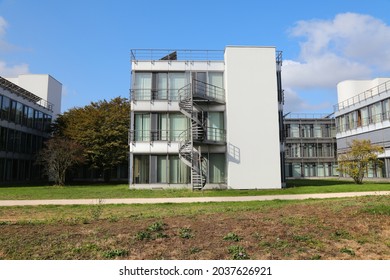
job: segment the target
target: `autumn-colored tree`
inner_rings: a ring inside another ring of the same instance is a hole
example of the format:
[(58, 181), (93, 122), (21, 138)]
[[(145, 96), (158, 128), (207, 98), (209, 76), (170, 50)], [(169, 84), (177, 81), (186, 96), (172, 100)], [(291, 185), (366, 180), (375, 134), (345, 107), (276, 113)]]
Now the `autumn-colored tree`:
[(45, 173), (48, 177), (50, 181), (51, 179), (57, 185), (61, 186), (65, 184), (66, 173), (71, 167), (84, 161), (83, 150), (82, 146), (75, 142), (75, 141), (63, 138), (55, 137), (45, 142), (45, 147), (38, 152), (36, 163), (42, 166)]
[(111, 168), (128, 161), (128, 140), (130, 105), (128, 99), (118, 97), (108, 101), (105, 100), (91, 103), (91, 104), (81, 108), (75, 108), (71, 109), (59, 116), (53, 126), (54, 135), (68, 138), (75, 141), (84, 147), (84, 154), (90, 167), (99, 169), (103, 171), (105, 180), (108, 182)]
[(369, 166), (381, 165), (382, 163), (378, 158), (378, 154), (382, 153), (385, 150), (380, 146), (374, 145), (368, 140), (356, 140), (355, 138), (349, 146), (349, 150), (345, 153), (338, 156), (338, 170), (348, 175), (358, 184), (362, 184), (365, 172), (366, 172)]

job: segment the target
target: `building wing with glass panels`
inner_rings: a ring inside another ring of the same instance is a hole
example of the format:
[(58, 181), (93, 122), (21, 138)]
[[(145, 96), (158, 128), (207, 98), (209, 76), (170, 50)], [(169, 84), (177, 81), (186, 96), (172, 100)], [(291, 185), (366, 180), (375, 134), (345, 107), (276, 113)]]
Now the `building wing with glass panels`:
[(386, 151), (378, 157), (385, 163), (380, 166), (372, 166), (368, 168), (366, 176), (371, 177), (390, 177), (390, 78), (377, 78), (372, 80), (350, 80), (341, 82), (337, 85), (338, 97), (338, 104), (335, 105), (335, 112), (337, 131), (336, 137), (337, 141), (338, 153), (343, 153), (348, 150), (350, 142), (355, 139), (365, 139), (370, 140), (372, 144), (383, 146)]
[(309, 177), (325, 177), (338, 176), (337, 165), (337, 160), (336, 134), (335, 119), (331, 116), (334, 114), (287, 114), (284, 119), (285, 143), (285, 151), (286, 177), (300, 178)]
[(48, 130), (52, 120), (53, 110), (53, 105), (49, 102), (0, 76), (0, 183), (18, 182), (23, 181), (37, 180), (41, 179), (42, 174), (39, 166), (34, 164), (36, 154), (41, 148), (45, 139), (49, 137)]
[[(213, 188), (281, 188), (284, 182), (281, 126), (282, 106), (282, 94), (280, 77), (281, 55), (272, 47), (226, 47), (225, 51), (161, 50), (131, 50), (132, 75), (131, 94), (131, 118), (129, 143), (130, 147), (130, 187), (142, 188), (190, 187), (194, 189)], [(259, 126), (258, 120), (267, 120), (264, 127)]]

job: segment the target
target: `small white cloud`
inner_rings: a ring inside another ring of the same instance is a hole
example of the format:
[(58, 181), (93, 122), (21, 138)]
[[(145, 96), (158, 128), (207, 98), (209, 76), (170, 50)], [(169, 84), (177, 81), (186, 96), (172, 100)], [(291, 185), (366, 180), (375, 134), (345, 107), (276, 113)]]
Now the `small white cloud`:
[(29, 72), (29, 66), (26, 64), (22, 64), (10, 66), (5, 63), (4, 61), (0, 61), (0, 76), (7, 77), (15, 77), (21, 74), (28, 74)]
[(7, 24), (6, 20), (2, 17), (0, 15), (0, 38), (5, 35), (5, 31), (7, 26)]
[(325, 113), (332, 111), (332, 104), (329, 102), (324, 102), (317, 104), (312, 104), (298, 95), (295, 91), (290, 88), (285, 88), (284, 91), (284, 101), (285, 99), (284, 111), (285, 113), (292, 112), (310, 112), (314, 111), (318, 112)]
[[(23, 63), (14, 65), (8, 65), (6, 61), (0, 60), (0, 76), (7, 77), (13, 77), (17, 76), (21, 74), (25, 74), (29, 73), (29, 68), (28, 64)], [(6, 21), (3, 17), (0, 16), (0, 51), (6, 52), (12, 50), (18, 49), (18, 48), (8, 43), (4, 38), (6, 33), (6, 29), (8, 25)]]

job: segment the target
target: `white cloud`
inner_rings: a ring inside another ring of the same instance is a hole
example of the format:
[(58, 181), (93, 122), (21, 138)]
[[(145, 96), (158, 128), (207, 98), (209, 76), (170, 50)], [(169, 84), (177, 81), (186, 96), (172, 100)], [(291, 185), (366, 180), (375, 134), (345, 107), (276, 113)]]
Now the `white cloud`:
[(4, 61), (0, 61), (0, 76), (7, 77), (15, 77), (21, 74), (28, 74), (29, 72), (29, 66), (26, 64), (20, 64), (11, 66), (7, 65)]
[(332, 111), (332, 106), (331, 102), (323, 102), (319, 104), (311, 104), (306, 100), (298, 95), (295, 91), (290, 88), (284, 88), (284, 97), (285, 101), (284, 110), (285, 113), (292, 112), (310, 112), (314, 111), (318, 112), (325, 113)]
[(5, 30), (7, 26), (7, 23), (4, 18), (0, 16), (0, 38), (5, 35)]
[(285, 88), (290, 88), (297, 96), (291, 95), (290, 101), (295, 102), (293, 107), (304, 109), (309, 109), (304, 102), (299, 103), (297, 99), (300, 96), (296, 93), (301, 89), (312, 89), (314, 95), (316, 89), (336, 89), (337, 83), (347, 79), (369, 79), (380, 76), (390, 75), (390, 47), (390, 27), (384, 22), (369, 15), (350, 13), (337, 14), (332, 20), (317, 20), (299, 21), (288, 33), (293, 37), (304, 38), (300, 43), (300, 56), (295, 60), (285, 60), (283, 68), (283, 84)]
[[(20, 74), (24, 74), (29, 73), (29, 68), (28, 64), (23, 63), (14, 65), (8, 65), (6, 61), (2, 60), (0, 60), (0, 76), (7, 77), (14, 77)], [(6, 29), (8, 24), (4, 18), (0, 16), (0, 52), (6, 52), (17, 49), (18, 48), (8, 43), (4, 38), (6, 33)]]

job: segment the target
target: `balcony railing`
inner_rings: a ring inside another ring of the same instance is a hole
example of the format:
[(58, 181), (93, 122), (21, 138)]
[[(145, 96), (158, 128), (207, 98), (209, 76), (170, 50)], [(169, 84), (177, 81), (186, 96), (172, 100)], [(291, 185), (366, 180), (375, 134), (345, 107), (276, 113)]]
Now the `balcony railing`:
[[(349, 130), (356, 129), (360, 127), (365, 127), (370, 125), (371, 124), (375, 124), (380, 123), (384, 121), (390, 120), (390, 112), (385, 112), (383, 113), (382, 113), (366, 117), (359, 120), (355, 120), (349, 121), (343, 124), (339, 124), (339, 121), (336, 121), (337, 129), (337, 133), (344, 132), (345, 132)], [(340, 119), (339, 117), (338, 120)]]
[(213, 100), (220, 102), (225, 102), (225, 91), (223, 88), (200, 81), (194, 79), (193, 82), (179, 89), (131, 89), (131, 99), (134, 101), (143, 101), (160, 100), (179, 101), (179, 93), (188, 89), (189, 95), (191, 92), (189, 87), (193, 86), (194, 97), (198, 97), (206, 99)]
[(346, 100), (334, 105), (334, 112), (344, 109), (368, 99), (369, 98), (380, 95), (390, 90), (390, 80), (387, 81), (377, 86), (363, 92)]
[(134, 101), (142, 101), (161, 100), (178, 101), (179, 97), (178, 96), (178, 90), (180, 89), (165, 89), (161, 90), (155, 89), (131, 89), (131, 99)]
[[(147, 142), (160, 141), (177, 142), (182, 141), (183, 130), (131, 130), (129, 137), (130, 142)], [(206, 141), (221, 142), (226, 142), (226, 130), (222, 129), (207, 127)]]

